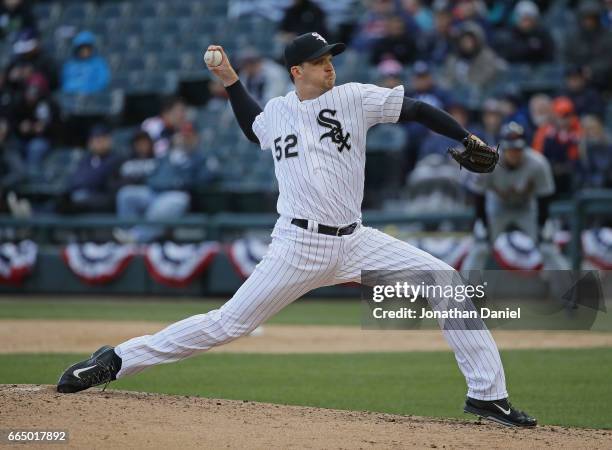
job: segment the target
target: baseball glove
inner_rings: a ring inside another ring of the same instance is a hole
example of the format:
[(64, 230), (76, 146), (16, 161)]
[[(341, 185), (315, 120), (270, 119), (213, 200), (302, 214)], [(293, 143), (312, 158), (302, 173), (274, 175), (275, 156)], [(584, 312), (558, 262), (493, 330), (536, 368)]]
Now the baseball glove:
[(486, 144), (474, 135), (470, 134), (462, 142), (465, 148), (463, 151), (453, 148), (449, 148), (448, 151), (453, 158), (463, 167), (472, 172), (479, 173), (488, 173), (493, 171), (498, 162), (499, 158), (498, 149), (490, 146)]

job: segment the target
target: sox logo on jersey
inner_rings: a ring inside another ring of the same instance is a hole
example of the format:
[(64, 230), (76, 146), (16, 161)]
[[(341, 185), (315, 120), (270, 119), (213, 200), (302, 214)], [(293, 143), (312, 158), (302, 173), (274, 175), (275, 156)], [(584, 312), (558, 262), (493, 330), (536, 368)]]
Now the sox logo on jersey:
[[(337, 144), (339, 152), (342, 152), (345, 147), (348, 151), (352, 148), (349, 142), (350, 134), (347, 132), (345, 136), (342, 125), (340, 121), (333, 119), (336, 114), (336, 110), (324, 109), (319, 112), (317, 119), (317, 123), (322, 126), (330, 129), (330, 131), (321, 135), (320, 140), (321, 141), (325, 138), (329, 137), (335, 145)], [(330, 114), (332, 117), (325, 116)]]

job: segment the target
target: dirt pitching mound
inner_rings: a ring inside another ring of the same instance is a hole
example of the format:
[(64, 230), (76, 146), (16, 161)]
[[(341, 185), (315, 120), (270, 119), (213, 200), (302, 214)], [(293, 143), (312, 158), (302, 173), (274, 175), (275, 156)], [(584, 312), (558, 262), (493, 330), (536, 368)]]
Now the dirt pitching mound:
[[(64, 430), (70, 433), (67, 448), (248, 448), (275, 449), (303, 448), (316, 449), (401, 449), (409, 447), (452, 448), (478, 447), (495, 448), (609, 448), (612, 443), (612, 431), (543, 426), (533, 430), (520, 430), (469, 421), (448, 420), (257, 403), (129, 392), (93, 390), (77, 394), (57, 394), (52, 386), (20, 385), (0, 385), (0, 421), (3, 429)], [(15, 444), (15, 448), (24, 448), (24, 444)]]

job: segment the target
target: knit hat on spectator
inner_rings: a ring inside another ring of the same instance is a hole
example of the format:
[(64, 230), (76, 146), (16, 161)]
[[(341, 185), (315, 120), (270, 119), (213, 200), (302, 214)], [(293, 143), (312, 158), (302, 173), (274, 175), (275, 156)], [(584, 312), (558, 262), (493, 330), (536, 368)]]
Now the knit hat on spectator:
[(516, 4), (514, 11), (518, 19), (525, 17), (530, 17), (535, 18), (539, 17), (539, 9), (537, 5), (533, 1), (529, 0), (522, 0)]
[(498, 100), (494, 98), (489, 98), (483, 102), (482, 109), (483, 112), (489, 112), (494, 113), (503, 114), (503, 110), (499, 100)]
[(100, 123), (101, 124), (97, 124), (92, 127), (89, 133), (89, 139), (102, 136), (106, 136), (110, 134), (110, 129), (107, 125)]
[(401, 75), (403, 68), (401, 64), (396, 59), (392, 58), (385, 58), (378, 64), (377, 69), (378, 72), (381, 76), (386, 77), (390, 76), (397, 77)]
[(557, 117), (566, 117), (574, 114), (574, 107), (573, 103), (569, 98), (565, 97), (558, 97), (554, 99), (552, 106), (553, 112)]
[(414, 75), (419, 76), (428, 75), (431, 73), (431, 69), (428, 63), (420, 60), (420, 61), (415, 62), (413, 66), (413, 71)]
[(238, 61), (239, 65), (242, 65), (254, 62), (261, 61), (262, 57), (261, 53), (256, 49), (252, 47), (247, 47), (238, 54)]
[(37, 48), (39, 44), (37, 33), (31, 29), (23, 29), (17, 36), (13, 44), (13, 50), (14, 54), (19, 55), (27, 54)]

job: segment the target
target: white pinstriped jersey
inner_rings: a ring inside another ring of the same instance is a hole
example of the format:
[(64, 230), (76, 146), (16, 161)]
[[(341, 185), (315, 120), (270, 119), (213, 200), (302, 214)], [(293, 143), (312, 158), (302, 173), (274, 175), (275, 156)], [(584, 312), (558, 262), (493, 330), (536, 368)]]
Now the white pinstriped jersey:
[(295, 91), (269, 101), (253, 123), (253, 130), (258, 138), (263, 150), (271, 149), (275, 164), (275, 173), (279, 184), (278, 212), (282, 217), (309, 219), (325, 225), (338, 226), (360, 221), (364, 187), (366, 134), (369, 128), (378, 123), (395, 123), (399, 119), (405, 90), (400, 86), (390, 89), (368, 84), (348, 83), (335, 87), (314, 99), (300, 101)]

